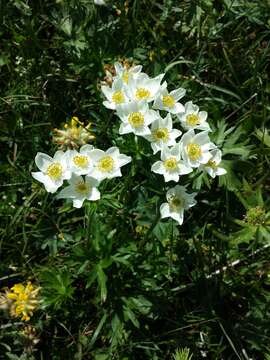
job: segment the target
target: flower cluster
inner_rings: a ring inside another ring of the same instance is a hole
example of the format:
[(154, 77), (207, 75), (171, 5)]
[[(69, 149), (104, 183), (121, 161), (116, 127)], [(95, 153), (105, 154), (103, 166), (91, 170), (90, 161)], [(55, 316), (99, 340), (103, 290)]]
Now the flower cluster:
[(78, 150), (68, 150), (64, 152), (60, 150), (55, 153), (53, 158), (43, 153), (36, 153), (35, 162), (40, 171), (38, 172), (32, 172), (32, 176), (37, 180), (44, 184), (46, 190), (51, 193), (55, 193), (62, 184), (63, 186), (64, 180), (68, 181), (69, 185), (60, 191), (56, 198), (63, 198), (72, 199), (74, 207), (80, 208), (85, 199), (93, 201), (100, 199), (100, 193), (97, 187), (102, 180), (121, 176), (121, 167), (125, 165), (131, 161), (131, 157), (125, 155), (120, 153), (118, 147), (112, 147), (105, 151), (95, 148), (91, 145), (85, 144)]
[(54, 143), (60, 146), (60, 149), (73, 148), (78, 148), (83, 145), (87, 143), (95, 138), (95, 136), (90, 130), (92, 124), (90, 122), (88, 125), (84, 126), (82, 122), (80, 122), (78, 118), (74, 116), (71, 121), (65, 124), (63, 129), (54, 129), (53, 134), (53, 139), (52, 139)]
[[(181, 176), (191, 173), (195, 169), (206, 172), (213, 178), (226, 173), (225, 169), (219, 166), (221, 159), (221, 152), (209, 138), (210, 127), (207, 121), (207, 113), (200, 110), (198, 106), (189, 101), (184, 105), (179, 102), (185, 95), (185, 89), (179, 88), (172, 91), (168, 90), (166, 81), (162, 82), (164, 74), (151, 78), (146, 74), (142, 72), (142, 66), (138, 65), (128, 68), (119, 63), (115, 63), (115, 74), (111, 86), (102, 86), (101, 89), (106, 99), (103, 103), (106, 108), (114, 110), (121, 121), (119, 131), (121, 135), (132, 133), (136, 136), (140, 136), (149, 141), (154, 154), (160, 152), (160, 160), (153, 164), (151, 170), (156, 173), (164, 176), (165, 182), (173, 181), (178, 183)], [(167, 191), (167, 203), (162, 204), (160, 209), (162, 218), (171, 217), (182, 224), (183, 220), (183, 211), (195, 205), (194, 194), (188, 194), (184, 186), (177, 185)], [(178, 123), (181, 127), (182, 131), (173, 127), (173, 123)]]
[(31, 316), (33, 316), (33, 312), (37, 307), (40, 302), (38, 295), (40, 288), (33, 286), (29, 281), (26, 286), (21, 283), (16, 284), (2, 296), (2, 300), (1, 302), (6, 304), (10, 311), (11, 315), (15, 317), (20, 317), (24, 321), (29, 321)]

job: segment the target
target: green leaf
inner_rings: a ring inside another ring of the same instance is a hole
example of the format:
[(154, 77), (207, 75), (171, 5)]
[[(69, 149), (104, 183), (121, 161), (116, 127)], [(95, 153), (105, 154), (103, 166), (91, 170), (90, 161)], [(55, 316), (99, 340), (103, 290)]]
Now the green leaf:
[(96, 268), (97, 270), (97, 278), (100, 290), (101, 301), (104, 302), (106, 301), (107, 295), (107, 286), (106, 288), (107, 277), (102, 268), (101, 264), (98, 264)]

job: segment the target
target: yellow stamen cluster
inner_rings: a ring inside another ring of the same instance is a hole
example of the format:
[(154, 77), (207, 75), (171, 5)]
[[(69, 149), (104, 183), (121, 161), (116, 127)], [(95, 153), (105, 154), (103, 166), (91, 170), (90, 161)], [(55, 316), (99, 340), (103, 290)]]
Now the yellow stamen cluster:
[(167, 142), (169, 138), (169, 132), (167, 128), (160, 128), (156, 130), (155, 130), (153, 134), (153, 137), (158, 141), (160, 141)]
[(10, 307), (10, 311), (12, 316), (19, 317), (24, 321), (29, 321), (31, 316), (33, 316), (33, 312), (37, 307), (40, 301), (38, 299), (38, 293), (41, 288), (35, 288), (29, 281), (26, 286), (21, 283), (14, 285), (11, 289), (6, 292), (6, 299), (11, 300)]
[(112, 96), (112, 101), (116, 104), (120, 104), (125, 102), (125, 98), (123, 92), (121, 91), (116, 91)]
[(55, 163), (50, 164), (47, 169), (46, 173), (51, 179), (55, 181), (60, 179), (62, 177), (63, 171), (61, 164), (59, 162), (55, 162)]
[(200, 124), (200, 120), (198, 115), (194, 114), (190, 114), (186, 116), (186, 123), (190, 126), (195, 126)]
[(211, 160), (209, 160), (205, 166), (209, 167), (215, 170), (215, 168), (216, 170), (218, 166), (217, 165), (215, 161)]
[(89, 163), (88, 157), (84, 155), (78, 155), (73, 157), (73, 163), (77, 166), (81, 168), (87, 168), (87, 167)]
[(171, 210), (172, 211), (176, 211), (180, 208), (183, 207), (183, 199), (180, 198), (176, 196), (172, 196), (170, 200), (169, 198), (168, 204), (169, 202), (169, 206)]
[(177, 167), (177, 161), (175, 157), (172, 157), (164, 161), (164, 167), (168, 170), (175, 170)]
[(142, 113), (138, 112), (134, 112), (129, 115), (128, 120), (132, 127), (133, 126), (134, 128), (138, 128), (144, 125), (144, 117)]
[(144, 88), (137, 88), (135, 96), (137, 99), (138, 100), (146, 99), (151, 95), (149, 90)]
[(113, 170), (114, 166), (114, 161), (112, 157), (110, 156), (106, 156), (99, 160), (98, 165), (98, 169), (103, 172), (111, 172)]
[(124, 71), (122, 75), (122, 79), (127, 85), (129, 80), (129, 75), (128, 71)]
[(187, 152), (189, 157), (192, 161), (196, 161), (197, 160), (201, 157), (202, 153), (201, 149), (199, 145), (194, 143), (192, 143), (187, 145)]
[(90, 189), (89, 185), (82, 181), (82, 182), (77, 183), (75, 187), (77, 192), (83, 195), (88, 193)]
[(81, 123), (77, 117), (72, 117), (71, 121), (65, 124), (63, 130), (58, 129), (54, 129), (53, 142), (60, 146), (61, 149), (72, 148), (77, 148), (87, 143), (95, 138), (94, 134), (90, 131), (91, 123), (85, 126)]
[(171, 108), (172, 107), (175, 105), (175, 98), (174, 100), (173, 96), (169, 95), (165, 96), (163, 96), (162, 103), (163, 101), (163, 106)]

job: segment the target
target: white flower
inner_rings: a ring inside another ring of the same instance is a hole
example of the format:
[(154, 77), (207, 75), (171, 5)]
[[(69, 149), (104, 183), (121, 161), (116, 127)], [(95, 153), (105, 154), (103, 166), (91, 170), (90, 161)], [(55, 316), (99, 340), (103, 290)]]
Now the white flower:
[(114, 81), (119, 78), (127, 85), (130, 83), (131, 79), (134, 79), (138, 77), (138, 74), (140, 74), (142, 69), (142, 67), (141, 65), (133, 66), (129, 68), (124, 67), (123, 65), (117, 62), (114, 65), (116, 72), (116, 76)]
[(68, 150), (66, 154), (66, 156), (70, 170), (77, 175), (84, 175), (88, 174), (92, 171), (93, 167), (93, 162), (91, 158), (91, 151), (95, 148), (91, 145), (86, 144), (81, 147), (79, 152), (75, 150)]
[(153, 107), (154, 109), (165, 110), (170, 113), (175, 114), (177, 114), (185, 111), (184, 107), (181, 103), (177, 102), (185, 95), (186, 91), (185, 89), (181, 88), (174, 90), (169, 93), (167, 89), (167, 84), (165, 81), (161, 86), (159, 93), (157, 97), (154, 102)]
[(112, 87), (106, 86), (101, 86), (101, 89), (107, 100), (103, 102), (103, 104), (106, 108), (110, 109), (115, 110), (117, 105), (123, 104), (127, 102), (128, 100), (127, 96), (126, 95), (126, 90), (123, 82), (121, 78), (117, 79), (113, 82)]
[(106, 6), (107, 5), (105, 0), (94, 0), (94, 4), (100, 6)]
[(196, 105), (191, 102), (193, 101), (190, 101), (185, 104), (185, 108), (183, 113), (177, 114), (182, 126), (187, 130), (192, 129), (204, 130), (211, 131), (209, 125), (206, 121), (207, 117), (207, 112), (203, 111), (199, 111), (199, 107)]
[(186, 165), (181, 159), (180, 145), (176, 143), (176, 145), (170, 148), (164, 146), (161, 152), (161, 161), (157, 161), (152, 165), (151, 170), (156, 173), (160, 174), (164, 176), (165, 182), (172, 181), (179, 182), (179, 175), (184, 175), (192, 172), (192, 168)]
[(91, 157), (94, 162), (94, 168), (91, 174), (92, 177), (100, 181), (106, 178), (110, 179), (116, 177), (122, 176), (120, 168), (130, 162), (131, 162), (131, 157), (119, 153), (119, 149), (116, 147), (111, 147), (105, 152), (101, 150), (96, 149), (91, 152)]
[(217, 166), (220, 164), (221, 160), (222, 153), (219, 149), (215, 149), (211, 151), (210, 150), (211, 157), (209, 161), (204, 165), (201, 165), (200, 168), (201, 169), (205, 170), (212, 178), (216, 178), (214, 177), (219, 176), (226, 174), (228, 172), (223, 168)]
[(184, 211), (192, 207), (197, 203), (194, 198), (196, 194), (194, 193), (188, 194), (186, 191), (186, 187), (177, 185), (173, 188), (168, 190), (166, 196), (168, 202), (162, 204), (160, 208), (161, 218), (165, 218), (170, 217), (177, 221), (181, 226), (183, 222)]
[(127, 89), (127, 93), (130, 99), (134, 101), (138, 101), (143, 100), (150, 102), (154, 100), (160, 89), (160, 84), (164, 75), (165, 74), (161, 74), (154, 78), (149, 78), (148, 74), (142, 73), (141, 72), (136, 79), (131, 79), (129, 85)]
[(95, 179), (91, 177), (86, 176), (84, 181), (83, 176), (79, 176), (72, 173), (72, 178), (68, 181), (70, 185), (61, 190), (57, 197), (59, 199), (65, 199), (65, 198), (73, 200), (73, 207), (80, 208), (85, 200), (89, 200), (94, 201), (100, 199), (100, 193), (97, 188), (99, 182)]
[(63, 183), (64, 179), (70, 179), (71, 175), (70, 171), (68, 169), (66, 158), (66, 154), (62, 151), (57, 151), (53, 158), (43, 153), (38, 152), (35, 158), (35, 162), (40, 171), (41, 172), (32, 172), (32, 176), (37, 180), (44, 184), (45, 188), (47, 192), (54, 193)]
[(200, 164), (206, 164), (210, 160), (211, 156), (209, 150), (213, 149), (217, 146), (210, 142), (207, 131), (205, 131), (195, 134), (194, 130), (190, 130), (183, 135), (180, 142), (182, 151), (182, 156), (184, 161), (190, 166), (196, 168), (200, 166)]
[(164, 145), (171, 146), (175, 145), (176, 144), (176, 140), (175, 139), (180, 136), (182, 132), (180, 130), (172, 128), (172, 119), (170, 114), (167, 114), (167, 115), (164, 119), (160, 117), (151, 124), (151, 135), (149, 135), (145, 136), (146, 139), (151, 142), (151, 146), (154, 154), (161, 150), (163, 150), (162, 149)]
[(122, 122), (119, 129), (120, 134), (134, 133), (136, 135), (141, 136), (150, 135), (151, 132), (148, 126), (155, 120), (159, 117), (159, 114), (153, 110), (150, 110), (148, 105), (146, 101), (142, 101), (138, 102), (134, 101), (127, 104), (122, 105), (117, 107), (117, 114), (120, 118)]

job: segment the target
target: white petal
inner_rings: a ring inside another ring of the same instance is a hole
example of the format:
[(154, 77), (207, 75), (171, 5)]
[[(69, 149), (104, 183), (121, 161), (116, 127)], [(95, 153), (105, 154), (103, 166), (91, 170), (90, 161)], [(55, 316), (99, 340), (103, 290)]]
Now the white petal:
[(131, 162), (132, 160), (132, 158), (131, 157), (124, 154), (119, 154), (118, 159), (117, 158), (119, 165), (119, 166), (123, 166)]
[(35, 158), (35, 162), (37, 166), (41, 171), (46, 172), (47, 169), (49, 165), (53, 162), (53, 157), (52, 159), (49, 155), (39, 152), (38, 152)]
[(200, 111), (199, 114), (198, 113), (201, 123), (205, 122), (207, 118), (207, 114), (208, 115), (206, 111)]
[(105, 96), (109, 101), (111, 101), (113, 90), (108, 86), (101, 86), (101, 90)]
[(90, 194), (87, 198), (88, 200), (95, 201), (100, 199), (100, 193), (98, 189), (94, 188), (92, 188), (92, 190)]
[(118, 170), (117, 168), (114, 172), (110, 173), (107, 173), (106, 177), (109, 179), (117, 177), (121, 177), (122, 175), (120, 168)]
[(109, 155), (114, 158), (117, 158), (119, 154), (119, 149), (116, 147), (113, 147), (109, 148), (106, 152), (107, 155)]
[(94, 178), (91, 176), (86, 176), (85, 179), (85, 183), (89, 185), (91, 186), (89, 187), (97, 187), (99, 185), (99, 181), (95, 178)]
[(169, 111), (173, 114), (177, 114), (185, 112), (183, 111), (185, 110), (183, 105), (179, 103), (176, 103), (172, 109)]
[(150, 129), (146, 126), (143, 126), (139, 128), (133, 128), (133, 130), (134, 134), (140, 136), (151, 135), (151, 133)]
[(116, 71), (116, 75), (117, 74), (121, 73), (120, 74), (124, 71), (124, 69), (121, 63), (117, 62), (114, 64), (114, 66)]
[(73, 202), (73, 206), (76, 208), (81, 208), (83, 204), (84, 200), (85, 199), (81, 200), (83, 199), (74, 199)]
[(59, 199), (72, 198), (70, 199), (76, 198), (76, 194), (74, 190), (74, 187), (71, 185), (70, 185), (66, 187), (59, 192), (56, 196), (57, 199)]
[(164, 171), (164, 176), (165, 182), (173, 181), (178, 182), (179, 180), (179, 175), (175, 172), (171, 172), (171, 173), (167, 171), (165, 173)]
[(218, 168), (216, 172), (218, 176), (219, 176), (223, 175), (227, 173), (226, 169), (222, 168)]
[(162, 161), (158, 161), (156, 162), (152, 165), (151, 170), (152, 171), (158, 174), (163, 174), (164, 172), (164, 168), (163, 163)]
[(200, 159), (200, 163), (205, 164), (211, 159), (211, 155), (210, 152), (204, 152), (206, 153), (202, 153), (202, 155)]
[(192, 142), (190, 141), (194, 138), (195, 134), (194, 130), (192, 130), (194, 129), (190, 130), (183, 135), (181, 139), (181, 141), (183, 144), (183, 146), (185, 146), (190, 143)]
[(83, 154), (87, 154), (88, 156), (88, 153), (94, 149), (94, 146), (92, 145), (87, 144), (83, 145), (80, 149), (80, 153)]
[(46, 176), (46, 175), (41, 172), (32, 172), (31, 174), (33, 178), (42, 183), (44, 183)]
[(50, 193), (55, 193), (60, 186), (62, 185), (63, 181), (61, 180), (56, 184), (46, 175), (41, 172), (32, 172), (32, 176), (37, 180), (44, 184), (46, 191)]
[(53, 159), (58, 161), (61, 162), (66, 161), (66, 156), (64, 152), (60, 150), (58, 150), (54, 155)]
[(214, 169), (210, 167), (206, 166), (208, 167), (205, 167), (205, 171), (213, 178), (217, 177), (216, 176), (216, 173)]
[(151, 145), (154, 155), (155, 154), (162, 149), (162, 148), (161, 144), (154, 142), (152, 142)]
[(180, 89), (173, 90), (170, 94), (175, 100), (176, 101), (177, 101), (183, 97), (185, 96), (186, 92), (187, 91), (183, 88), (178, 88)]
[(95, 162), (99, 161), (102, 157), (106, 156), (104, 151), (103, 151), (99, 149), (95, 149), (91, 151), (91, 157), (94, 162)]
[(203, 132), (196, 134), (194, 138), (194, 142), (199, 145), (202, 145), (210, 143), (210, 139), (209, 138), (208, 133), (207, 131), (203, 131)]
[(173, 212), (171, 213), (171, 217), (179, 223), (179, 225), (182, 225), (183, 223), (184, 213), (185, 212), (181, 209), (179, 213)]
[(170, 137), (173, 139), (175, 139), (181, 135), (182, 133), (180, 130), (176, 129), (172, 129), (170, 133)]
[(103, 104), (106, 108), (113, 110), (115, 110), (116, 107), (114, 103), (108, 101), (104, 101)]
[(119, 134), (122, 135), (126, 134), (134, 132), (133, 131), (133, 129), (129, 123), (123, 123), (125, 122), (121, 123), (119, 130)]
[(73, 173), (69, 181), (70, 184), (74, 185), (80, 182), (83, 182), (84, 181), (83, 177)]
[(164, 218), (170, 217), (171, 216), (170, 207), (169, 209), (169, 204), (167, 203), (163, 203), (160, 207), (160, 212), (162, 220)]
[(212, 156), (212, 159), (210, 160), (212, 160), (217, 164), (219, 164), (221, 161), (222, 154), (221, 150), (217, 149), (215, 149), (211, 151), (210, 152)]

